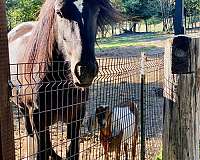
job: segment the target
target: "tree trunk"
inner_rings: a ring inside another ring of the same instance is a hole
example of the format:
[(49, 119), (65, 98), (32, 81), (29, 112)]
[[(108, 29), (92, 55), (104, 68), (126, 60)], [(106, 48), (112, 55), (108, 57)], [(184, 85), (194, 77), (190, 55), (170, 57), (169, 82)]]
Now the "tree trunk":
[(145, 24), (146, 32), (148, 32), (148, 25), (147, 20), (145, 20)]
[(200, 38), (191, 38), (183, 36), (179, 36), (174, 38), (173, 45), (171, 41), (168, 42), (165, 50), (164, 61), (164, 72), (165, 82), (164, 95), (165, 99), (164, 110), (164, 118), (163, 141), (163, 160), (195, 160), (199, 159), (199, 121), (200, 91), (200, 47)]
[(102, 29), (101, 32), (101, 37), (104, 38), (105, 38), (105, 29)]
[(112, 36), (114, 35), (114, 24), (111, 24)]
[(9, 58), (8, 49), (7, 28), (7, 24), (5, 10), (5, 5), (4, 0), (0, 0), (0, 160), (13, 160), (15, 159), (14, 146), (14, 135), (13, 131), (14, 129), (13, 125), (12, 112), (10, 107), (9, 98), (9, 89), (8, 82), (10, 74), (9, 71)]
[(136, 30), (136, 27), (137, 25), (134, 21), (133, 26), (133, 31), (135, 34)]
[(166, 21), (164, 17), (163, 20), (163, 32), (166, 32), (167, 28), (166, 25)]
[(134, 32), (136, 32), (136, 28), (137, 24), (136, 22), (132, 22), (132, 26), (131, 24), (129, 31), (132, 32), (136, 33)]

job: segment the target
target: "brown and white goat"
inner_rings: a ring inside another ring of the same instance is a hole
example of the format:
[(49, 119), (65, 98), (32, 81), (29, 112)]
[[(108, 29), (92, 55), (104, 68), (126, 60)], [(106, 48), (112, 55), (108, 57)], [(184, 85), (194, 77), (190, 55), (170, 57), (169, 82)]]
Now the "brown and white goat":
[(98, 124), (100, 127), (100, 141), (104, 149), (105, 158), (106, 160), (110, 159), (108, 154), (112, 152), (116, 152), (115, 153), (116, 160), (120, 160), (120, 154), (122, 141), (124, 144), (124, 149), (126, 160), (128, 160), (128, 142), (124, 142), (128, 139), (132, 137), (132, 158), (130, 159), (134, 160), (136, 156), (136, 145), (138, 137), (138, 113), (137, 106), (134, 102), (130, 101), (127, 102), (119, 106), (112, 109), (111, 109), (107, 106), (101, 106), (96, 109), (96, 115)]

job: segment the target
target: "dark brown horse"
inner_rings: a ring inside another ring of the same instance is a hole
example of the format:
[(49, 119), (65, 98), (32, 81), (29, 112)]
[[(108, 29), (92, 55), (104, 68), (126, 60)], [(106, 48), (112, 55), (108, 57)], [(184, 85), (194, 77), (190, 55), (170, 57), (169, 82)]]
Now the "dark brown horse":
[(69, 159), (79, 159), (79, 132), (81, 123), (85, 113), (85, 103), (88, 98), (88, 91), (87, 87), (91, 85), (94, 78), (97, 74), (98, 70), (98, 66), (95, 57), (95, 45), (97, 28), (102, 27), (105, 23), (112, 22), (118, 19), (118, 13), (113, 8), (108, 0), (86, 0), (75, 2), (75, 0), (46, 0), (41, 9), (38, 21), (34, 22), (27, 22), (20, 25), (13, 29), (9, 34), (10, 63), (15, 65), (11, 65), (11, 80), (14, 87), (13, 92), (13, 97), (12, 101), (20, 108), (25, 117), (25, 123), (28, 134), (33, 136), (33, 130), (37, 135), (38, 150), (37, 155), (37, 160), (47, 160), (51, 156), (52, 159), (61, 159), (52, 148), (49, 130), (50, 126), (59, 121), (67, 123), (67, 138), (72, 139), (67, 157)]

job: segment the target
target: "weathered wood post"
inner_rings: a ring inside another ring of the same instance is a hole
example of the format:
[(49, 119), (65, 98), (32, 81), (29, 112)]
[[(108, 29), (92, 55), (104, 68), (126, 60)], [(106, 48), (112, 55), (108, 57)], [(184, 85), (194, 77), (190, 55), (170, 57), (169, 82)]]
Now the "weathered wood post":
[(164, 94), (165, 98), (164, 109), (164, 119), (163, 142), (163, 160), (199, 160), (199, 121), (200, 89), (200, 38), (189, 37), (185, 36), (176, 36), (173, 40), (169, 40), (167, 45), (165, 49), (164, 61), (165, 83)]
[(5, 5), (4, 0), (0, 0), (0, 160), (13, 160), (15, 159), (14, 148), (14, 137), (13, 130), (14, 130), (12, 118), (12, 114), (9, 103), (8, 87), (9, 71), (9, 64), (8, 47), (7, 30), (7, 26), (5, 10)]

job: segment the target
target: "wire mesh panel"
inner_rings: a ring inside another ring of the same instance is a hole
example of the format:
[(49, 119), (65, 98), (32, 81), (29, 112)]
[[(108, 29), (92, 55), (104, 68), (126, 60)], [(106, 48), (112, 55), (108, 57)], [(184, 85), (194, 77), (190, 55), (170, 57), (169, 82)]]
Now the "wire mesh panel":
[[(132, 159), (132, 151), (136, 145), (133, 145), (134, 137), (134, 133), (135, 115), (128, 109), (132, 105), (129, 103), (134, 103), (133, 105), (137, 106), (139, 99), (139, 84), (140, 76), (139, 78), (140, 59), (137, 57), (131, 57), (129, 58), (115, 58), (99, 59), (99, 63), (100, 69), (99, 74), (95, 80), (93, 85), (90, 90), (90, 98), (88, 104), (86, 117), (89, 130), (91, 134), (95, 137), (97, 137), (92, 143), (94, 147), (90, 149), (89, 153), (85, 155), (84, 151), (82, 156), (86, 159), (106, 159), (106, 145), (109, 147), (108, 152), (108, 157), (116, 159), (116, 149), (121, 149), (120, 156), (123, 160), (127, 155), (129, 159)], [(109, 130), (109, 126), (106, 128), (106, 122), (105, 125), (100, 122), (107, 121), (111, 125)], [(111, 122), (109, 122), (109, 117), (107, 120), (105, 115), (111, 113)], [(103, 133), (105, 130), (111, 131), (112, 132), (107, 135)], [(139, 158), (139, 151), (137, 147), (137, 154), (134, 156)], [(119, 132), (123, 130), (123, 133)], [(122, 137), (119, 135), (122, 134)], [(138, 145), (138, 139), (137, 142)]]
[(162, 152), (162, 144), (163, 114), (163, 106), (164, 102), (163, 93), (163, 87), (164, 71), (164, 67), (163, 56), (161, 55), (156, 55), (152, 57), (146, 57), (145, 68), (145, 72), (144, 93), (144, 118), (142, 123), (144, 123), (145, 139), (145, 155), (146, 159), (150, 160), (154, 160)]
[[(124, 58), (98, 58), (99, 72), (91, 87), (87, 89), (78, 88), (70, 81), (62, 81), (67, 74), (71, 80), (69, 66), (60, 62), (56, 62), (47, 65), (50, 69), (47, 77), (42, 77), (40, 70), (42, 63), (34, 64), (39, 66), (34, 71), (32, 80), (24, 78), (31, 73), (26, 73), (23, 69), (26, 64), (11, 64), (11, 80), (9, 83), (12, 88), (12, 95), (11, 100), (13, 108), (15, 141), (16, 159), (37, 159), (62, 158), (87, 160), (100, 159), (140, 159), (141, 137), (140, 109), (141, 103), (140, 57), (128, 57)], [(144, 94), (145, 102), (144, 115), (145, 133), (146, 159), (153, 159), (159, 152), (161, 148), (162, 114), (162, 106), (163, 100), (162, 96), (163, 64), (162, 57), (154, 57), (147, 58), (145, 69), (145, 75), (146, 77)], [(42, 82), (37, 80), (43, 78)]]

